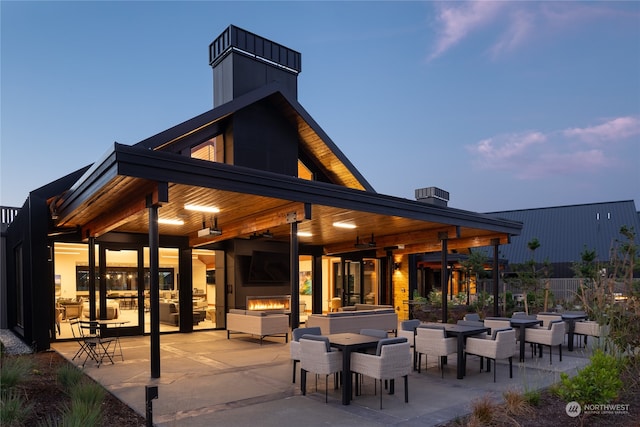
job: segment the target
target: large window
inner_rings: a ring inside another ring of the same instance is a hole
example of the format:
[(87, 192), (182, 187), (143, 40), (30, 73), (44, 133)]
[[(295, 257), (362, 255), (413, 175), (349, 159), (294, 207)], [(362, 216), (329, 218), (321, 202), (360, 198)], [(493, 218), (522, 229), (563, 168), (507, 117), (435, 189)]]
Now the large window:
[[(112, 267), (106, 271), (107, 292), (114, 291), (133, 291), (138, 290), (137, 268), (133, 267)], [(76, 291), (89, 291), (89, 271), (87, 266), (78, 266), (76, 269)], [(159, 268), (160, 284), (160, 290), (174, 290), (174, 268)], [(145, 267), (145, 289), (149, 289), (149, 278), (150, 276), (149, 269)], [(96, 274), (96, 283), (97, 281), (97, 272)]]

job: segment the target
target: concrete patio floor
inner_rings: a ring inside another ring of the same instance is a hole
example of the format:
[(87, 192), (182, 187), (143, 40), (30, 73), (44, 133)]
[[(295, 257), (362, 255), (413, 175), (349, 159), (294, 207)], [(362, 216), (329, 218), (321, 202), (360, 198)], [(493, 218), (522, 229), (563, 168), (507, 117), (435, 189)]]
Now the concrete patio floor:
[[(356, 396), (350, 405), (342, 406), (340, 391), (333, 388), (333, 381), (329, 379), (329, 403), (324, 402), (324, 378), (319, 378), (317, 393), (313, 376), (309, 376), (307, 395), (302, 397), (299, 386), (299, 372), (296, 385), (292, 383), (292, 362), (289, 357), (289, 345), (281, 338), (266, 338), (262, 347), (258, 339), (238, 334), (227, 340), (225, 331), (207, 331), (188, 334), (161, 335), (161, 376), (157, 380), (150, 377), (150, 336), (120, 338), (125, 361), (117, 357), (113, 365), (108, 362), (99, 367), (88, 362), (83, 371), (141, 415), (145, 416), (145, 386), (158, 386), (159, 398), (153, 401), (153, 421), (155, 426), (281, 426), (289, 423), (310, 426), (435, 426), (469, 413), (473, 399), (489, 394), (500, 400), (504, 390), (537, 390), (557, 382), (564, 371), (571, 375), (588, 363), (589, 350), (579, 349), (569, 352), (565, 345), (563, 349), (563, 361), (559, 362), (556, 348), (550, 366), (547, 347), (542, 358), (528, 356), (522, 364), (514, 357), (513, 379), (509, 378), (507, 361), (498, 361), (497, 382), (493, 384), (493, 373), (479, 372), (479, 358), (468, 356), (467, 374), (463, 380), (456, 379), (456, 357), (450, 357), (442, 380), (435, 360), (429, 360), (429, 370), (409, 375), (409, 403), (404, 403), (402, 381), (397, 381), (395, 395), (383, 395), (383, 409), (379, 410), (379, 395), (374, 397), (374, 380), (365, 377), (362, 396)], [(53, 343), (52, 348), (68, 359), (72, 358), (79, 346), (75, 341)], [(73, 363), (81, 365), (77, 358)]]

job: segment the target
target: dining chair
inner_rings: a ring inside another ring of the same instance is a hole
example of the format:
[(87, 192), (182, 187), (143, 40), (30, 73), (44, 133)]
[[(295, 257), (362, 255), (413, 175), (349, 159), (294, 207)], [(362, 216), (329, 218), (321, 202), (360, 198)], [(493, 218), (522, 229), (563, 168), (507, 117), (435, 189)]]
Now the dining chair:
[[(526, 328), (525, 333), (525, 342), (536, 344), (540, 347), (540, 357), (542, 357), (542, 346), (549, 346), (550, 364), (552, 364), (552, 348), (557, 345), (559, 352), (559, 360), (562, 361), (562, 344), (564, 340), (565, 330), (565, 322), (561, 320), (555, 320), (550, 322), (548, 327), (532, 328)], [(534, 345), (531, 353), (536, 346)]]
[(491, 360), (494, 360), (494, 384), (496, 381), (496, 375), (497, 367), (496, 360), (501, 359), (508, 359), (509, 363), (509, 372), (510, 378), (513, 378), (512, 367), (512, 360), (513, 356), (517, 351), (515, 330), (510, 327), (505, 329), (496, 329), (491, 334), (483, 338), (467, 337), (465, 349), (465, 362), (467, 354), (480, 356), (480, 371), (482, 371), (483, 363), (483, 358), (487, 358), (487, 372), (491, 371)]
[(300, 361), (301, 355), (302, 350), (299, 342), (300, 338), (305, 335), (321, 335), (321, 327), (301, 327), (299, 328), (295, 328), (292, 332), (292, 339), (290, 343), (290, 356), (293, 362), (292, 382), (295, 383), (296, 381), (296, 364)]
[(607, 337), (609, 329), (607, 325), (601, 325), (594, 321), (580, 321), (575, 323), (574, 334), (578, 339), (578, 343), (579, 345), (582, 337), (586, 346), (587, 341), (587, 337), (590, 336), (598, 338), (599, 342), (602, 339)]
[(380, 409), (382, 409), (382, 380), (388, 381), (392, 381), (401, 376), (404, 380), (404, 385), (405, 403), (408, 403), (408, 376), (411, 370), (411, 356), (409, 350), (409, 344), (406, 338), (402, 337), (395, 337), (391, 338), (386, 338), (379, 341), (375, 354), (371, 354), (355, 352), (351, 354), (351, 372), (357, 374), (375, 379), (380, 385)]
[(441, 376), (443, 379), (444, 371), (444, 367), (443, 358), (451, 354), (457, 353), (457, 338), (453, 337), (447, 338), (444, 327), (425, 325), (420, 325), (416, 330), (415, 343), (414, 350), (417, 356), (418, 373), (421, 373), (421, 362), (422, 354), (425, 354), (425, 369), (428, 369), (427, 358), (429, 355), (439, 357), (439, 365), (441, 369)]
[(342, 352), (336, 349), (331, 348), (328, 337), (319, 335), (307, 335), (300, 338), (301, 354), (300, 360), (301, 370), (301, 390), (303, 395), (306, 395), (306, 375), (308, 371), (316, 374), (316, 392), (317, 390), (317, 375), (325, 375), (325, 403), (328, 403), (328, 376), (332, 374), (336, 374), (334, 380), (335, 388), (338, 386), (337, 377), (337, 373), (342, 370)]

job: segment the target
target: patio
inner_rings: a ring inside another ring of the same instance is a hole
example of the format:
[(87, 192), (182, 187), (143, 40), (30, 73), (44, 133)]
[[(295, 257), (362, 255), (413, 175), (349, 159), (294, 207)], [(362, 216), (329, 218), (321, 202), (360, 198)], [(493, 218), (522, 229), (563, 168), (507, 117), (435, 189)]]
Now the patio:
[[(124, 361), (117, 360), (113, 365), (106, 363), (99, 368), (88, 363), (84, 371), (139, 413), (145, 415), (145, 385), (158, 385), (159, 396), (153, 403), (153, 422), (158, 426), (254, 425), (258, 421), (263, 426), (281, 426), (284, 419), (311, 425), (409, 425), (432, 426), (441, 424), (470, 412), (470, 402), (490, 392), (498, 401), (506, 389), (531, 390), (543, 388), (559, 380), (561, 371), (573, 374), (588, 363), (589, 349), (578, 348), (571, 352), (563, 352), (563, 361), (549, 365), (547, 358), (527, 357), (524, 363), (514, 363), (513, 379), (509, 379), (507, 369), (499, 365), (497, 382), (493, 383), (493, 374), (479, 373), (479, 360), (471, 355), (467, 363), (467, 375), (461, 380), (456, 379), (456, 359), (450, 356), (442, 379), (434, 361), (430, 361), (428, 372), (412, 372), (409, 378), (409, 404), (404, 403), (403, 394), (397, 390), (395, 396), (384, 396), (384, 410), (378, 410), (379, 399), (373, 393), (373, 380), (365, 379), (363, 393), (346, 406), (341, 405), (341, 390), (329, 389), (329, 404), (324, 403), (324, 381), (320, 381), (316, 394), (313, 377), (309, 377), (306, 396), (301, 396), (299, 382), (292, 385), (289, 346), (278, 339), (267, 338), (261, 347), (258, 339), (240, 337), (228, 341), (225, 331), (209, 331), (190, 334), (171, 334), (161, 336), (161, 378), (153, 380), (150, 376), (149, 337), (121, 337)], [(52, 347), (69, 360), (77, 350), (76, 342), (57, 342)]]

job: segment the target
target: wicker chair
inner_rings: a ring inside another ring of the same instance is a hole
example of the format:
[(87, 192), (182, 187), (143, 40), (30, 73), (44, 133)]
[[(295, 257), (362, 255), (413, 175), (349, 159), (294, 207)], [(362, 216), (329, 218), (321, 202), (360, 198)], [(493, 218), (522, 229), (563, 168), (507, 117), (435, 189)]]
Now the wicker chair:
[[(300, 361), (301, 367), (301, 390), (303, 395), (306, 395), (306, 373), (309, 372), (316, 374), (316, 391), (317, 389), (317, 375), (325, 375), (325, 404), (328, 400), (328, 376), (331, 374), (336, 374), (342, 370), (342, 352), (337, 350), (332, 351), (327, 337), (316, 335), (308, 335), (300, 339), (301, 353)], [(337, 389), (337, 377), (335, 380), (335, 386)]]
[(443, 358), (451, 354), (457, 353), (457, 339), (454, 337), (446, 338), (444, 327), (430, 326), (424, 325), (416, 328), (414, 352), (418, 355), (416, 359), (414, 355), (414, 361), (417, 359), (418, 373), (421, 373), (421, 362), (422, 354), (425, 354), (425, 369), (427, 369), (427, 356), (433, 356), (440, 357), (439, 362), (441, 369), (441, 377), (443, 377), (444, 371), (444, 367)]
[(292, 340), (290, 343), (290, 356), (293, 362), (292, 382), (295, 383), (296, 381), (296, 365), (300, 360), (302, 352), (301, 347), (299, 341), (302, 336), (307, 335), (321, 335), (321, 327), (308, 327), (306, 328), (297, 328), (292, 331)]
[(377, 348), (376, 354), (356, 353), (351, 354), (351, 372), (376, 379), (380, 384), (380, 409), (382, 409), (382, 380), (393, 380), (400, 377), (404, 377), (404, 386), (405, 402), (408, 403), (408, 375), (411, 370), (411, 357), (409, 344), (405, 338), (387, 338), (380, 341)]
[(552, 364), (552, 348), (557, 345), (559, 350), (559, 360), (562, 361), (562, 344), (564, 340), (565, 330), (565, 322), (561, 320), (550, 321), (548, 328), (540, 327), (542, 328), (527, 328), (525, 331), (525, 341), (530, 343), (537, 344), (540, 348), (540, 357), (542, 357), (542, 351), (541, 346), (549, 346), (550, 360), (550, 364)]
[(480, 356), (480, 369), (482, 372), (483, 358), (487, 358), (487, 372), (491, 371), (491, 360), (494, 360), (494, 382), (496, 382), (496, 366), (495, 361), (499, 359), (508, 359), (509, 363), (509, 372), (510, 378), (513, 378), (512, 371), (512, 357), (517, 351), (515, 330), (510, 328), (501, 330), (497, 329), (490, 335), (488, 335), (484, 338), (480, 338), (468, 337), (466, 341), (465, 358), (469, 354)]

